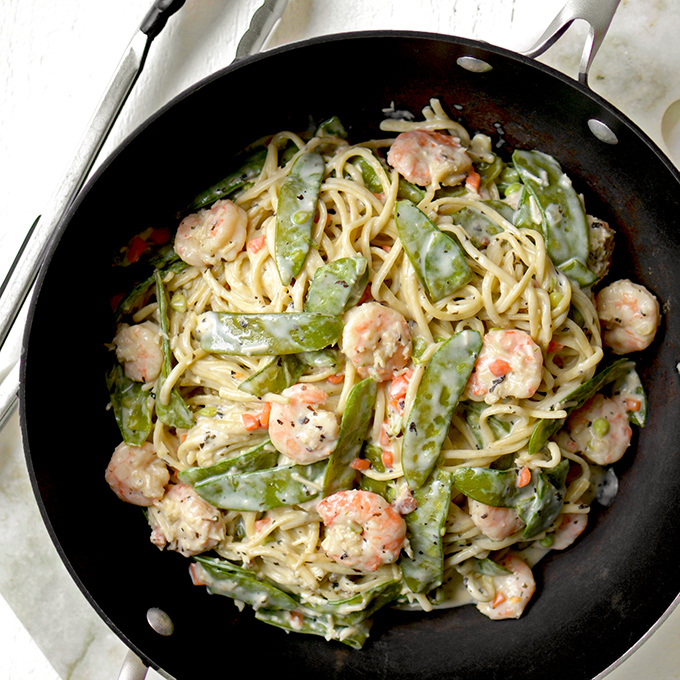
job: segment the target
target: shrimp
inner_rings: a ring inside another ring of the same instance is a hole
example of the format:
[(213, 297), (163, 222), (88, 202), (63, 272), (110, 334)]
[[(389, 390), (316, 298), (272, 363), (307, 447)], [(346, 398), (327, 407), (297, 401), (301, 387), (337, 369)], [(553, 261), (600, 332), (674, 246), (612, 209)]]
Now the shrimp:
[(490, 602), (478, 602), (476, 606), (478, 610), (489, 618), (495, 620), (519, 618), (522, 614), (527, 604), (535, 592), (536, 584), (530, 567), (524, 561), (509, 553), (498, 563), (512, 572), (506, 574), (493, 576), (493, 582), (496, 593)]
[(643, 350), (650, 345), (654, 338), (660, 322), (660, 308), (657, 298), (643, 286), (625, 279), (614, 282), (600, 291), (596, 299), (597, 312), (603, 327), (603, 344), (611, 349), (616, 354), (626, 354), (630, 352)]
[(140, 382), (154, 382), (160, 373), (164, 358), (161, 346), (160, 326), (150, 321), (145, 322), (131, 326), (124, 323), (119, 326), (113, 341), (117, 358), (123, 367), (126, 376), (132, 380)]
[(342, 351), (352, 363), (361, 378), (371, 377), (381, 382), (391, 379), (401, 370), (407, 366), (411, 356), (411, 337), (407, 322), (402, 314), (377, 302), (368, 302), (351, 309), (345, 316), (341, 344)]
[(139, 506), (150, 506), (163, 498), (170, 476), (167, 466), (161, 459), (157, 457), (153, 445), (149, 442), (145, 442), (141, 447), (131, 446), (123, 442), (117, 446), (106, 469), (105, 478), (110, 487), (121, 500)]
[(201, 498), (192, 487), (186, 484), (173, 484), (169, 488), (164, 497), (148, 509), (148, 520), (152, 529), (151, 542), (161, 549), (166, 547), (188, 557), (211, 549), (224, 539), (226, 532), (224, 518), (218, 510)]
[(502, 541), (521, 529), (524, 525), (517, 513), (513, 508), (495, 507), (487, 505), (472, 499), (468, 499), (468, 509), (471, 520), (482, 532), (486, 536), (493, 541)]
[(631, 441), (632, 433), (627, 412), (624, 404), (613, 400), (597, 393), (581, 407), (573, 412), (567, 421), (566, 425), (556, 438), (560, 446), (570, 452), (580, 452), (589, 460), (598, 465), (609, 465), (621, 459)]
[(586, 528), (588, 520), (588, 515), (583, 513), (565, 513), (560, 516), (560, 521), (556, 530), (552, 533), (553, 541), (549, 547), (554, 550), (562, 550), (570, 546)]
[(530, 398), (537, 390), (542, 380), (543, 356), (541, 350), (528, 333), (518, 330), (492, 330), (484, 335), (483, 345), (465, 389), (466, 396), (473, 401), (484, 401), (488, 404), (493, 404), (506, 397), (515, 397), (521, 399)]
[(247, 212), (230, 200), (219, 200), (208, 209), (203, 209), (184, 218), (180, 224), (175, 237), (174, 248), (178, 256), (188, 264), (200, 267), (217, 264), (220, 260), (231, 261), (243, 250), (246, 241), (248, 221)]
[(307, 465), (328, 457), (333, 450), (337, 441), (339, 430), (338, 420), (334, 413), (326, 409), (316, 408), (326, 402), (328, 395), (324, 390), (308, 384), (298, 383), (280, 393), (288, 399), (287, 403), (272, 402), (268, 428), (271, 440), (276, 449), (299, 464)]
[(448, 186), (459, 184), (473, 169), (471, 159), (457, 138), (438, 132), (419, 129), (401, 133), (396, 137), (387, 154), (388, 163), (400, 173), (406, 180), (420, 186), (427, 186), (433, 183), (438, 183)]
[(406, 523), (399, 513), (381, 496), (372, 492), (360, 490), (344, 490), (327, 497), (318, 503), (317, 510), (325, 526), (325, 537), (320, 545), (328, 557), (341, 564), (359, 571), (370, 572), (376, 571), (381, 565), (395, 563), (404, 544), (406, 533)]

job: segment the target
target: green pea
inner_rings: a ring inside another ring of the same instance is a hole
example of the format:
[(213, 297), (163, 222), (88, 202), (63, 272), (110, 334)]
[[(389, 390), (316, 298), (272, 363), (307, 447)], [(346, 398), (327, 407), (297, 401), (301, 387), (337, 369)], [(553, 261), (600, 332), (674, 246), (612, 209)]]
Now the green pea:
[(552, 546), (554, 542), (554, 537), (551, 533), (539, 540), (539, 544), (544, 548), (548, 548)]
[(182, 292), (178, 291), (173, 294), (173, 295), (170, 301), (170, 305), (172, 309), (178, 312), (183, 313), (187, 311), (187, 301), (185, 296)]
[(594, 434), (598, 437), (603, 437), (609, 432), (610, 426), (609, 422), (604, 418), (598, 418), (593, 421), (592, 426)]
[(549, 294), (550, 304), (553, 309), (557, 307), (563, 298), (563, 296), (558, 290), (554, 290)]

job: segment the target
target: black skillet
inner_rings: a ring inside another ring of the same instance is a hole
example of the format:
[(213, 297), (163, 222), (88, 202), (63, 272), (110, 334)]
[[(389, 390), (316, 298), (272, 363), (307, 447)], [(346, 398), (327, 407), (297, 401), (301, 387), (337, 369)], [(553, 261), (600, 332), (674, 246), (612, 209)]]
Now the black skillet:
[[(69, 211), (39, 279), (22, 353), (21, 422), (29, 471), (44, 520), (73, 578), (105, 621), (146, 664), (177, 678), (215, 677), (242, 661), (251, 673), (299, 678), (445, 679), (587, 679), (596, 676), (631, 648), (665, 613), (678, 593), (676, 570), (680, 560), (677, 509), (680, 505), (680, 406), (677, 365), (680, 358), (680, 327), (678, 323), (680, 175), (646, 136), (623, 115), (584, 86), (528, 58), (470, 40), (405, 32), (371, 32), (313, 39), (242, 60), (191, 88), (141, 127), (108, 159)], [(108, 298), (118, 292), (110, 261), (131, 236), (148, 226), (176, 226), (174, 216), (191, 196), (223, 176), (231, 155), (252, 139), (283, 129), (304, 130), (313, 121), (339, 115), (355, 141), (378, 136), (385, 106), (418, 112), (435, 96), (470, 130), (489, 133), (503, 154), (517, 148), (537, 148), (558, 158), (584, 196), (590, 212), (608, 221), (618, 232), (613, 277), (629, 277), (648, 286), (663, 302), (664, 322), (652, 347), (639, 356), (638, 365), (649, 394), (651, 419), (617, 469), (621, 487), (613, 505), (596, 513), (585, 535), (569, 550), (548, 557), (536, 569), (538, 592), (521, 620), (492, 622), (470, 607), (423, 614), (382, 611), (365, 648), (357, 651), (313, 637), (286, 633), (254, 621), (248, 610), (240, 614), (230, 600), (191, 586), (185, 557), (160, 551), (149, 542), (149, 529), (139, 509), (121, 503), (107, 488), (102, 473), (120, 437), (110, 410), (103, 378), (107, 349), (113, 330)], [(163, 609), (175, 624), (172, 636), (160, 636), (147, 623), (148, 609)], [(599, 120), (618, 138), (618, 144), (606, 144), (592, 134), (587, 121)], [(492, 68), (477, 73), (457, 65), (462, 56), (482, 60)]]

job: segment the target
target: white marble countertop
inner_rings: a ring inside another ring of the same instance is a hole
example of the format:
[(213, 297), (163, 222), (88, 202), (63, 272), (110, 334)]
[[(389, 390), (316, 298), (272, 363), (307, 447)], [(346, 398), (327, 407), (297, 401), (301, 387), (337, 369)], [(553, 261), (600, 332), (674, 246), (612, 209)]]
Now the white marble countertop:
[[(0, 168), (3, 199), (0, 203), (0, 275), (4, 276), (23, 237), (59, 180), (121, 53), (149, 7), (146, 0), (117, 0), (115, 4), (85, 0), (3, 0), (0, 18), (0, 68), (3, 90), (0, 124)], [(0, 640), (0, 677), (16, 679), (106, 680), (116, 678), (126, 651), (124, 646), (98, 617), (68, 575), (42, 523), (26, 472), (16, 414), (0, 436)], [(371, 0), (292, 0), (272, 40), (276, 44), (322, 34), (375, 28), (424, 30), (475, 38), (516, 50), (527, 47), (562, 6), (563, 0)], [(662, 124), (667, 107), (680, 98), (680, 11), (673, 0), (623, 0), (591, 72), (592, 87), (626, 114), (663, 147)], [(261, 0), (189, 0), (154, 43), (145, 70), (102, 153), (106, 154), (151, 113), (195, 81), (232, 61), (237, 42)], [(680, 609), (673, 612), (642, 646), (608, 675), (611, 680), (664, 679), (680, 678)], [(575, 77), (586, 28), (577, 24), (541, 60)], [(17, 332), (0, 354), (0, 373), (16, 354)], [(680, 117), (677, 105), (666, 114), (666, 124)], [(680, 143), (680, 125), (673, 134), (674, 144)], [(161, 677), (151, 670), (149, 678)]]

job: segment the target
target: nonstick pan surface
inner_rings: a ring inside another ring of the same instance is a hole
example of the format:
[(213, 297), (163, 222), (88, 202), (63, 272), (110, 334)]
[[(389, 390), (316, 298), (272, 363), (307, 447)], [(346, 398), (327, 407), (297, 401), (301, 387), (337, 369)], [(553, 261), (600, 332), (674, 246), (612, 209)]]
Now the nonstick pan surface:
[[(678, 593), (676, 571), (680, 556), (676, 515), (680, 499), (680, 429), (677, 364), (680, 356), (675, 296), (680, 288), (679, 255), (680, 176), (648, 139), (619, 112), (584, 87), (549, 68), (508, 51), (467, 40), (427, 34), (375, 32), (317, 38), (243, 60), (191, 88), (133, 134), (99, 170), (68, 214), (41, 274), (26, 333), (22, 359), (21, 422), (29, 472), (47, 528), (74, 579), (103, 618), (147, 664), (180, 679), (214, 675), (242, 659), (284, 678), (425, 678), (588, 679), (605, 669), (641, 638), (667, 609)], [(187, 559), (160, 551), (149, 542), (149, 529), (139, 509), (121, 503), (106, 486), (103, 471), (120, 436), (111, 413), (103, 375), (113, 328), (109, 300), (119, 290), (111, 261), (131, 236), (149, 226), (176, 226), (175, 214), (194, 194), (225, 175), (231, 155), (258, 137), (284, 129), (303, 130), (313, 121), (339, 115), (354, 141), (381, 136), (378, 125), (387, 106), (418, 113), (435, 96), (470, 130), (490, 134), (502, 154), (516, 148), (536, 148), (557, 157), (585, 198), (589, 212), (605, 220), (618, 232), (612, 278), (628, 277), (649, 287), (662, 302), (665, 317), (654, 344), (636, 359), (649, 397), (650, 420), (616, 469), (621, 483), (615, 503), (592, 517), (588, 530), (568, 551), (549, 556), (534, 569), (539, 589), (521, 620), (492, 622), (470, 607), (419, 614), (387, 610), (378, 614), (369, 642), (360, 652), (316, 637), (290, 634), (254, 621), (249, 612), (239, 613), (231, 601), (190, 585)], [(150, 628), (145, 617), (150, 607), (162, 608), (174, 622), (174, 634), (164, 638)], [(588, 129), (589, 118), (607, 123), (619, 140), (614, 146), (599, 141)], [(456, 64), (463, 55), (485, 60), (492, 70), (472, 73)]]

